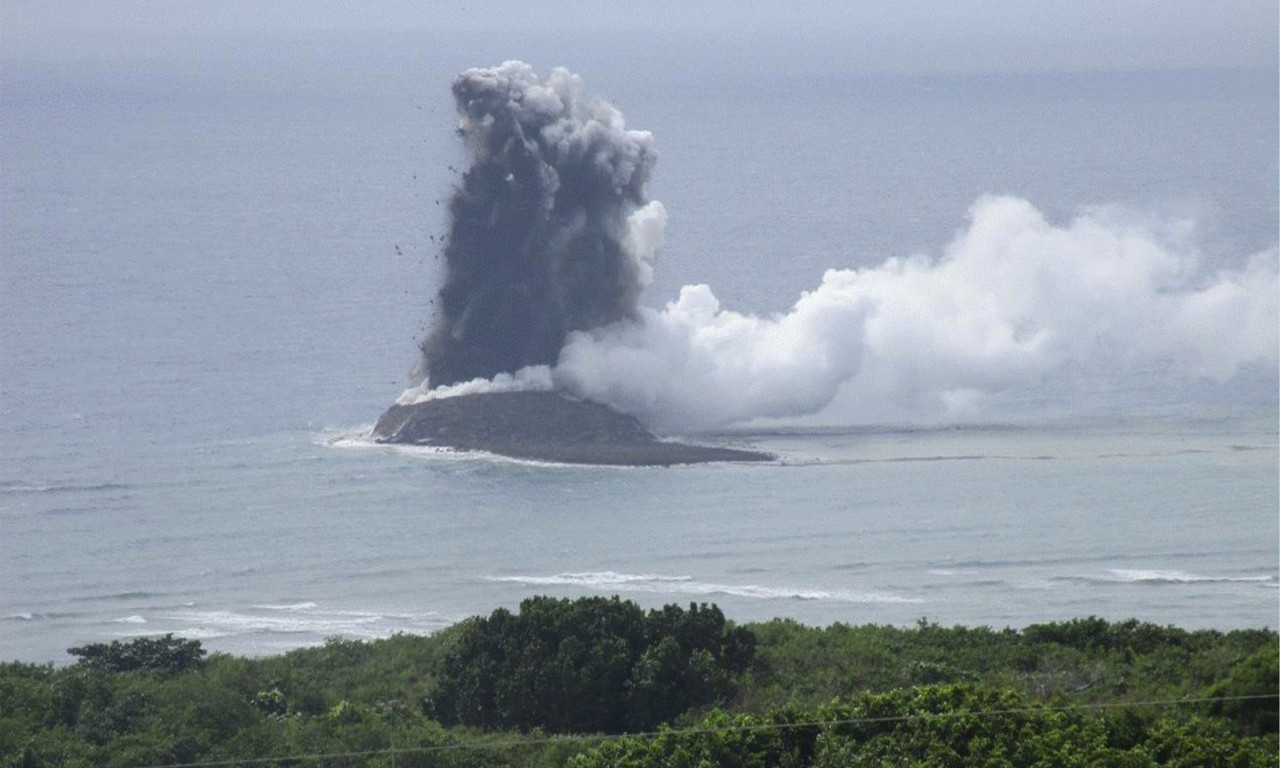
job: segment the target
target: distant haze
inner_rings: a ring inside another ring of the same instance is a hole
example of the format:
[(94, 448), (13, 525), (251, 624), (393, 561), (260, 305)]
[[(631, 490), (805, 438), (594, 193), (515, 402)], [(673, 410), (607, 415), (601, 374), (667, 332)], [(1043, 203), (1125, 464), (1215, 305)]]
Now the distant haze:
[(193, 39), (274, 38), (351, 31), (446, 33), (456, 40), (474, 36), (478, 55), (493, 56), (482, 49), (485, 41), (560, 40), (563, 54), (599, 47), (640, 44), (657, 67), (673, 58), (701, 60), (706, 66), (759, 66), (800, 70), (824, 67), (895, 71), (996, 71), (1275, 67), (1277, 56), (1277, 10), (1268, 0), (1151, 2), (1050, 2), (910, 0), (906, 2), (806, 2), (769, 4), (653, 2), (637, 3), (536, 2), (459, 2), (427, 4), (400, 0), (355, 4), (341, 2), (151, 1), (112, 3), (6, 1), (0, 11), (2, 55), (77, 58), (113, 52), (134, 55), (151, 46), (179, 51)]

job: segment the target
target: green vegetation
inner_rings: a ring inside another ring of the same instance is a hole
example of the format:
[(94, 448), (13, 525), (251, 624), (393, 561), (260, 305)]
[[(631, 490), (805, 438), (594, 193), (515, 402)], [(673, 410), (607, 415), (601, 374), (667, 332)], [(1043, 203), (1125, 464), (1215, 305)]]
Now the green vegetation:
[(201, 664), (206, 653), (198, 641), (177, 639), (171, 634), (158, 638), (141, 638), (128, 642), (114, 641), (109, 644), (92, 644), (68, 649), (68, 653), (79, 658), (79, 665), (111, 672), (128, 672), (140, 670), (177, 673), (197, 669)]
[[(714, 605), (647, 611), (620, 599), (530, 599), (515, 613), (501, 609), (426, 638), (402, 635), (370, 643), (333, 639), (321, 646), (257, 660), (204, 652), (197, 642), (167, 637), (77, 647), (70, 666), (0, 663), (0, 766), (136, 766), (296, 755), (323, 755), (274, 765), (387, 766), (394, 742), (396, 766), (571, 766), (575, 768), (913, 766), (1179, 766), (1276, 766), (1280, 645), (1273, 630), (1197, 631), (1091, 618), (1010, 630), (937, 626), (923, 621), (914, 628), (842, 625), (814, 629), (784, 619), (736, 628)], [(658, 729), (658, 735), (601, 737)]]
[(1231, 768), (1276, 765), (1276, 738), (1240, 738), (1225, 722), (1200, 718), (1168, 717), (1147, 724), (1131, 715), (1101, 716), (1082, 710), (1058, 710), (1036, 706), (1022, 694), (962, 684), (923, 686), (876, 694), (867, 693), (850, 702), (838, 700), (810, 714), (786, 708), (763, 715), (713, 713), (691, 731), (668, 731), (655, 738), (628, 738), (614, 741), (569, 761), (570, 768), (698, 768), (715, 765), (719, 768), (845, 768), (851, 765), (1010, 768), (1053, 766), (1088, 768), (1153, 768), (1160, 765), (1181, 768)]
[(732, 691), (732, 674), (744, 671), (754, 654), (755, 638), (748, 630), (729, 628), (721, 611), (715, 606), (691, 605), (687, 611), (673, 604), (646, 614), (635, 604), (615, 598), (584, 598), (576, 601), (535, 598), (522, 603), (519, 615), (500, 609), (487, 618), (464, 622), (457, 641), (446, 657), (439, 683), (427, 709), (444, 723), (527, 730), (535, 727), (558, 733), (645, 731), (670, 721), (692, 707), (722, 700)]

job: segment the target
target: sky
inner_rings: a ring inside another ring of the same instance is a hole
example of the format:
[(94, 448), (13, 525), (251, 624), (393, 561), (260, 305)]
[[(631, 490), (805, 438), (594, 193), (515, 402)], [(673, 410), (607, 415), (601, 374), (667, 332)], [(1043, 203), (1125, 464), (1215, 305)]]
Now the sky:
[[(610, 36), (638, 39), (658, 58), (711, 48), (725, 58), (776, 66), (820, 64), (877, 71), (1015, 71), (1112, 69), (1275, 68), (1277, 61), (1278, 14), (1274, 0), (1075, 0), (903, 0), (899, 2), (812, 0), (783, 3), (743, 3), (726, 0), (621, 2), (466, 0), (430, 4), (395, 0), (356, 3), (333, 0), (265, 2), (238, 0), (127, 0), (110, 4), (81, 0), (53, 3), (36, 0), (0, 1), (0, 57), (90, 58), (179, 49), (195, 41), (281, 38), (349, 32), (372, 32), (557, 38), (567, 45), (611, 45)], [(809, 42), (797, 60), (796, 39)]]

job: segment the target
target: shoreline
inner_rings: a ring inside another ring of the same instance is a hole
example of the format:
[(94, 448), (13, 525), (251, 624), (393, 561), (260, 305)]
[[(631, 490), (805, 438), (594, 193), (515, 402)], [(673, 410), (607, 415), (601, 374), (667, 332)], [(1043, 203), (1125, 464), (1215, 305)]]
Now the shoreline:
[[(740, 619), (724, 600), (698, 600), (694, 594), (678, 599), (643, 601), (619, 592), (568, 593), (564, 592), (530, 592), (517, 600), (503, 603), (492, 610), (508, 610), (530, 599), (580, 600), (587, 599), (618, 600), (639, 605), (643, 610), (654, 610), (664, 605), (684, 606), (702, 604), (718, 606), (730, 621), (741, 627), (791, 626), (805, 632), (822, 632), (850, 630), (912, 632), (928, 627), (967, 632), (1020, 635), (1029, 629), (1095, 620), (1113, 626), (1130, 624), (1193, 634), (1210, 634), (1223, 637), (1240, 633), (1280, 634), (1280, 625), (1214, 626), (1147, 620), (1136, 616), (1106, 617), (1083, 613), (1067, 618), (1028, 621), (1017, 625), (974, 622), (948, 622), (932, 619), (927, 614), (910, 621), (895, 622), (830, 620), (813, 622), (781, 611), (765, 618)], [(63, 641), (64, 649), (56, 658), (0, 657), (0, 664), (50, 665), (59, 670), (73, 663), (65, 649), (79, 645), (118, 642), (123, 643), (171, 636), (178, 639), (199, 642), (212, 654), (243, 660), (266, 661), (301, 652), (311, 652), (334, 642), (371, 646), (397, 640), (430, 642), (488, 614), (476, 612), (448, 617), (436, 617), (442, 623), (429, 627), (389, 627), (374, 634), (347, 632), (313, 632), (315, 639), (291, 643), (263, 643), (253, 649), (245, 648), (221, 649), (219, 640), (234, 639), (235, 635), (212, 635), (169, 628), (118, 634), (93, 636), (89, 633)], [(253, 634), (297, 636), (297, 631), (269, 630)], [(15, 621), (23, 620), (17, 614), (0, 618)]]

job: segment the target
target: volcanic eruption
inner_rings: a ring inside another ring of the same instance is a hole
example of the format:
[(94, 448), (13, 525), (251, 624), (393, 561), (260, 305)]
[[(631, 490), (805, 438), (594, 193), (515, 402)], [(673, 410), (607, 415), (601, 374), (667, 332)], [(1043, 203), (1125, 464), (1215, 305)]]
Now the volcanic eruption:
[[(527, 63), (508, 61), (495, 68), (466, 70), (453, 83), (461, 138), (472, 160), (449, 202), (444, 274), (434, 324), (422, 345), (419, 382), (403, 394), (374, 430), (380, 439), (487, 450), (536, 458), (539, 453), (606, 463), (674, 463), (655, 453), (644, 459), (607, 459), (609, 444), (659, 443), (642, 426), (681, 434), (764, 418), (790, 418), (819, 412), (840, 395), (870, 409), (894, 402), (922, 415), (967, 416), (1002, 394), (1028, 388), (1057, 391), (1060, 382), (1142, 375), (1155, 382), (1226, 381), (1241, 373), (1274, 385), (1280, 336), (1280, 288), (1275, 247), (1207, 271), (1183, 221), (1166, 224), (1109, 207), (1085, 208), (1067, 223), (1054, 223), (1028, 202), (1011, 196), (981, 196), (968, 212), (968, 224), (938, 256), (893, 257), (876, 266), (830, 269), (785, 312), (761, 316), (725, 310), (707, 285), (688, 285), (660, 310), (640, 304), (662, 240), (667, 211), (645, 191), (657, 157), (651, 134), (627, 128), (618, 109), (585, 95), (580, 77), (558, 68), (541, 80)], [(589, 446), (566, 453), (548, 448), (567, 442)], [(554, 412), (563, 424), (550, 430), (544, 415)], [(486, 396), (484, 408), (464, 398)]]

